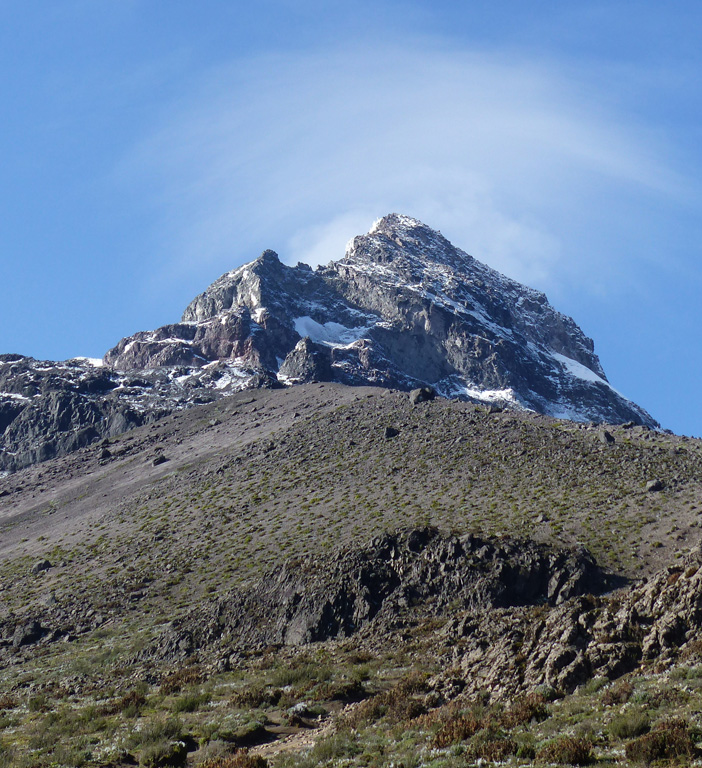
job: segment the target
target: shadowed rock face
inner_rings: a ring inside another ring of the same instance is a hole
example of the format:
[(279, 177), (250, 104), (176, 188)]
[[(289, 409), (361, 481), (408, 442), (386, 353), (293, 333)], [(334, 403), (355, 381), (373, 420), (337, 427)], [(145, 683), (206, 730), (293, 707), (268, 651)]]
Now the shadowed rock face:
[(442, 235), (410, 217), (392, 214), (378, 221), (367, 235), (355, 237), (341, 260), (313, 270), (305, 265), (287, 267), (269, 250), (256, 260), (222, 276), (186, 308), (181, 322), (126, 337), (105, 355), (103, 369), (83, 360), (47, 363), (16, 355), (0, 355), (0, 471), (11, 471), (73, 450), (180, 409), (245, 389), (297, 384), (317, 379), (352, 385), (378, 385), (407, 391), (431, 385), (438, 395), (531, 410), (573, 420), (657, 426), (651, 416), (610, 388), (590, 341), (572, 320), (553, 309), (543, 294), (504, 277), (452, 245)]
[(0, 360), (0, 471), (12, 471), (70, 453), (101, 439), (113, 437), (135, 427), (150, 423), (182, 408), (210, 402), (229, 392), (244, 388), (280, 385), (261, 371), (232, 366), (225, 361), (203, 368), (192, 369), (186, 366), (173, 366), (126, 373), (99, 367), (81, 358), (60, 363), (40, 361), (17, 355), (1, 355)]

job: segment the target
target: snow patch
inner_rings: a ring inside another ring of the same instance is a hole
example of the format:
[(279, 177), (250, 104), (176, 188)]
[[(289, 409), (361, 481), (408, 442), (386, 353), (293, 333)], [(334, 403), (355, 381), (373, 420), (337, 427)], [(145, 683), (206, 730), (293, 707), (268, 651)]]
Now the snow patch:
[(559, 362), (565, 371), (571, 375), (582, 380), (594, 383), (600, 383), (612, 389), (611, 385), (604, 379), (584, 365), (568, 357), (561, 354), (552, 352), (551, 354), (554, 359)]
[(100, 368), (104, 366), (104, 361), (100, 358), (93, 358), (80, 356), (72, 359), (86, 363), (93, 367)]
[(438, 383), (434, 387), (438, 393), (447, 398), (458, 398), (465, 397), (487, 403), (507, 405), (519, 410), (532, 410), (525, 405), (513, 388), (493, 389), (484, 389), (459, 377), (453, 376)]
[(20, 401), (28, 401), (31, 399), (27, 396), (16, 393), (0, 392), (0, 398), (7, 398)]
[(307, 315), (294, 319), (293, 324), (296, 331), (301, 337), (309, 337), (313, 342), (332, 347), (340, 347), (347, 346), (364, 337), (369, 329), (368, 325), (350, 328), (335, 322), (319, 323)]

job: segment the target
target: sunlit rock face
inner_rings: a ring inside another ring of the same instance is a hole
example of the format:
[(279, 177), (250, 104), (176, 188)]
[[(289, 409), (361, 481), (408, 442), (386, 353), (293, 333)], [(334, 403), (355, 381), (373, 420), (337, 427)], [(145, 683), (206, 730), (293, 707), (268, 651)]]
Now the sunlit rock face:
[(654, 423), (650, 416), (610, 388), (591, 341), (570, 318), (553, 309), (545, 295), (501, 275), (452, 245), (438, 232), (409, 217), (392, 214), (378, 221), (368, 234), (354, 238), (342, 259), (313, 270), (305, 265), (284, 266), (273, 251), (265, 251), (259, 259), (222, 276), (188, 306), (180, 323), (125, 339), (104, 358), (107, 364), (118, 369), (145, 368), (172, 365), (206, 366), (225, 357), (284, 384), (324, 378), (350, 384), (376, 384), (405, 390), (428, 384), (443, 396), (487, 401), (582, 421)]

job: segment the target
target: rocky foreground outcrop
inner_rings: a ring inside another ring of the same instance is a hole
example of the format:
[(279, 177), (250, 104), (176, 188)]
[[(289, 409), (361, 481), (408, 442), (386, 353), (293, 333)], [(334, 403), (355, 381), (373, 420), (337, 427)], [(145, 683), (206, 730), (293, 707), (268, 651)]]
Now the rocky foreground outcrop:
[[(364, 550), (343, 550), (328, 557), (291, 562), (249, 590), (228, 595), (172, 623), (156, 643), (142, 654), (140, 659), (181, 661), (193, 655), (226, 665), (228, 658), (271, 646), (296, 645), (354, 636), (369, 648), (379, 650), (395, 642), (409, 628), (431, 620), (430, 655), (455, 677), (460, 669), (459, 684), (440, 673), (432, 683), (437, 690), (469, 695), (487, 692), (494, 700), (501, 700), (545, 686), (566, 694), (595, 676), (614, 679), (647, 663), (660, 671), (683, 654), (697, 653), (702, 625), (702, 550), (695, 550), (684, 563), (660, 571), (652, 578), (610, 591), (615, 585), (583, 549), (558, 549), (523, 540), (444, 535), (433, 529), (417, 529), (375, 539)], [(436, 629), (439, 617), (446, 621)]]
[(549, 611), (534, 611), (516, 615), (507, 612), (453, 619), (445, 628), (446, 636), (464, 641), (459, 662), (466, 678), (474, 689), (492, 689), (494, 697), (502, 697), (543, 685), (566, 692), (594, 677), (616, 678), (644, 664), (651, 664), (657, 672), (674, 662), (682, 651), (699, 654), (697, 646), (702, 628), (702, 550), (697, 549), (681, 564), (664, 569), (651, 578), (609, 595), (599, 596), (579, 596)]
[(353, 635), (366, 626), (379, 633), (396, 626), (414, 612), (441, 617), (463, 609), (471, 611), (538, 604), (558, 605), (578, 594), (601, 591), (609, 582), (585, 549), (555, 548), (520, 539), (488, 539), (473, 535), (445, 535), (432, 528), (420, 528), (375, 538), (364, 548), (347, 548), (328, 556), (289, 561), (281, 569), (262, 578), (253, 588), (233, 593), (174, 622), (152, 653), (165, 658), (178, 658), (205, 649), (241, 651), (273, 645), (299, 645)]

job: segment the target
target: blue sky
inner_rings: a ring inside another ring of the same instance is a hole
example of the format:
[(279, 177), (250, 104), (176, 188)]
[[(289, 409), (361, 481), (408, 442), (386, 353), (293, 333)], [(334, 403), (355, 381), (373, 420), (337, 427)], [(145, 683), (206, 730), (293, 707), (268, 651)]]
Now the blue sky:
[(220, 274), (273, 247), (288, 262), (325, 263), (342, 255), (345, 242), (387, 212), (398, 211), (420, 218), (477, 258), (539, 289), (592, 336), (610, 382), (673, 431), (702, 436), (702, 357), (697, 335), (702, 324), (702, 272), (700, 268), (702, 7), (695, 3), (611, 2), (354, 2), (171, 0), (0, 0), (0, 173), (1, 350), (50, 359), (101, 355), (124, 335), (177, 320), (186, 304)]

